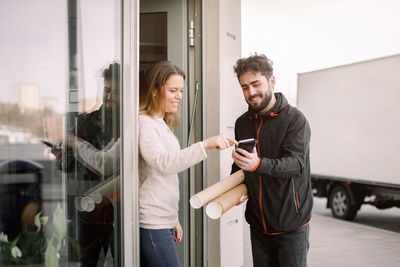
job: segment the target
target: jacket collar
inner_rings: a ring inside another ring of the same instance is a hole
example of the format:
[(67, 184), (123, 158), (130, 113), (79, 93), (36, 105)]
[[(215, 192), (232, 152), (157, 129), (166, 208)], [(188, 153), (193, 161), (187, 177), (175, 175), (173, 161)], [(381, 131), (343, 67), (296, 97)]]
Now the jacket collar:
[(285, 97), (282, 93), (274, 93), (276, 99), (276, 103), (274, 105), (269, 111), (262, 113), (258, 113), (252, 112), (249, 108), (249, 118), (252, 119), (257, 119), (260, 117), (277, 117), (282, 110), (289, 105), (286, 98)]

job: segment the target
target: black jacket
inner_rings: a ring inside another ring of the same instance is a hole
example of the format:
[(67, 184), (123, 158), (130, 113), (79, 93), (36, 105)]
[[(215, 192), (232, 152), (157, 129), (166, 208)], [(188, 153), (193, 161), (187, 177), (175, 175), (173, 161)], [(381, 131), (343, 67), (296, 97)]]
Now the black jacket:
[[(90, 143), (97, 149), (100, 150), (104, 149), (107, 145), (113, 139), (117, 140), (120, 136), (119, 128), (119, 118), (118, 114), (107, 114), (104, 105), (99, 108), (99, 109), (92, 112), (79, 114), (76, 119), (76, 124), (68, 134), (74, 136), (76, 136)], [(70, 172), (74, 172), (76, 175), (76, 179), (86, 181), (101, 181), (109, 178), (101, 174), (88, 165), (81, 162), (76, 159), (72, 150), (68, 149), (65, 153), (65, 157), (66, 165), (63, 171)], [(86, 191), (90, 185), (81, 183), (78, 192), (82, 193)]]
[[(280, 93), (275, 93), (276, 103), (272, 109), (265, 114), (255, 114), (249, 111), (240, 116), (237, 120), (235, 126), (235, 139), (240, 140), (250, 138), (257, 138), (257, 151), (261, 160), (257, 168), (251, 172), (245, 172), (245, 183), (248, 189), (249, 196), (245, 214), (246, 220), (250, 225), (251, 229), (268, 234), (279, 234), (296, 230), (307, 224), (310, 220), (313, 201), (311, 186), (309, 153), (310, 127), (304, 115), (296, 108), (289, 105), (285, 97)], [(240, 168), (233, 163), (232, 172), (236, 172)]]

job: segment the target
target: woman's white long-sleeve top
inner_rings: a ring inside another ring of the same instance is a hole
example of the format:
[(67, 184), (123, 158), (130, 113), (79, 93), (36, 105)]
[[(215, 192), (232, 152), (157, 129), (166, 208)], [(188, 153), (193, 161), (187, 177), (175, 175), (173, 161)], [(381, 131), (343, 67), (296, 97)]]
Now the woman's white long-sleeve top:
[(139, 148), (140, 152), (139, 159), (140, 187), (139, 185), (139, 207), (140, 227), (148, 229), (167, 229), (174, 228), (178, 220), (179, 186), (178, 173), (188, 168), (205, 159), (207, 156), (202, 142), (196, 143), (187, 148), (181, 150), (178, 140), (174, 134), (169, 128), (162, 118), (154, 118), (144, 115), (139, 115)]
[(102, 150), (97, 149), (93, 145), (86, 141), (78, 141), (76, 146), (73, 147), (77, 159), (87, 167), (93, 171), (107, 176), (113, 174), (119, 166), (120, 158), (120, 140), (119, 137), (117, 141), (113, 140)]

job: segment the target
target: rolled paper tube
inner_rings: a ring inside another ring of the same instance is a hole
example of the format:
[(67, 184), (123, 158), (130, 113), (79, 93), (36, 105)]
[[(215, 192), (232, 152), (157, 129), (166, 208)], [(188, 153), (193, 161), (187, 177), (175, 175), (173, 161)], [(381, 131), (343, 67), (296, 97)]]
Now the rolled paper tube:
[(201, 207), (217, 197), (222, 194), (226, 192), (240, 184), (244, 182), (244, 174), (242, 170), (239, 170), (231, 175), (201, 191), (190, 198), (190, 203), (193, 208), (197, 209)]
[(79, 208), (83, 211), (90, 212), (94, 210), (95, 208), (95, 203), (93, 199), (89, 196), (85, 196), (78, 199), (80, 200), (78, 204), (81, 206)]
[(244, 198), (247, 194), (247, 188), (245, 184), (241, 184), (227, 192), (223, 194), (208, 204), (206, 208), (206, 214), (212, 219), (217, 219), (221, 217), (224, 213), (230, 209)]
[(102, 182), (91, 188), (85, 192), (80, 196), (75, 197), (75, 206), (78, 211), (83, 211), (90, 212), (94, 210), (96, 204), (102, 203), (102, 197), (108, 196), (116, 192), (118, 192), (120, 184), (120, 176), (116, 176), (118, 177), (108, 179)]
[(108, 179), (91, 188), (82, 195), (87, 196), (89, 196), (94, 198), (94, 199), (96, 203), (99, 201), (96, 201), (99, 197), (99, 195), (103, 196), (107, 196), (116, 192), (120, 189), (120, 176), (116, 176), (118, 177)]

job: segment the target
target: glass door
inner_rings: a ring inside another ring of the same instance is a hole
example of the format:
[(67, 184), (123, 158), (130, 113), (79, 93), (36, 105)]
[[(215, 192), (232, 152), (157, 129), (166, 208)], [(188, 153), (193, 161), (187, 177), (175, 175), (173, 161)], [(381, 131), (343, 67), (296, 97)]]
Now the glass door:
[[(0, 264), (25, 264), (29, 266), (110, 266), (123, 266), (123, 248), (130, 254), (133, 247), (122, 247), (122, 226), (123, 214), (120, 186), (124, 174), (121, 170), (123, 155), (133, 148), (123, 149), (122, 130), (122, 104), (133, 104), (121, 99), (123, 86), (130, 86), (135, 83), (134, 74), (129, 81), (123, 71), (133, 63), (123, 56), (123, 36), (128, 37), (135, 32), (133, 25), (131, 32), (124, 32), (123, 4), (129, 5), (131, 1), (111, 0), (19, 1), (5, 0), (0, 2), (0, 14), (2, 18), (0, 33), (3, 37), (0, 46), (2, 57), (0, 68), (2, 75), (0, 86), (2, 97), (0, 101)], [(137, 16), (128, 12), (128, 16)], [(130, 211), (131, 220), (134, 211)]]

